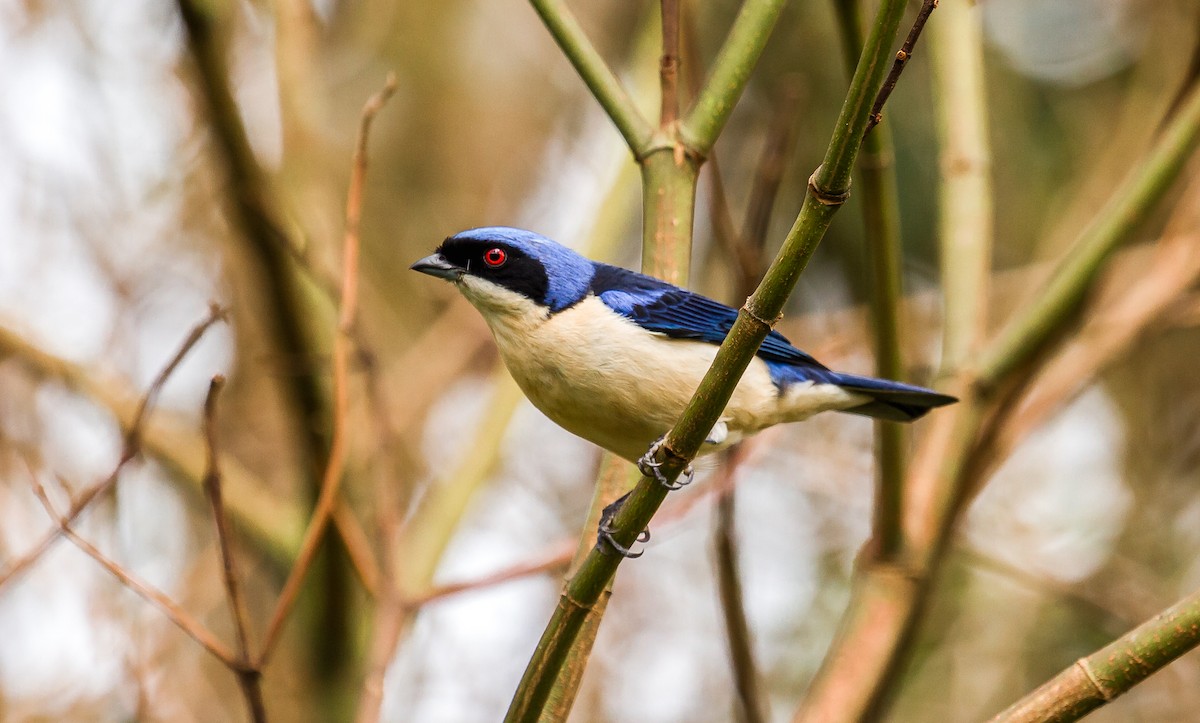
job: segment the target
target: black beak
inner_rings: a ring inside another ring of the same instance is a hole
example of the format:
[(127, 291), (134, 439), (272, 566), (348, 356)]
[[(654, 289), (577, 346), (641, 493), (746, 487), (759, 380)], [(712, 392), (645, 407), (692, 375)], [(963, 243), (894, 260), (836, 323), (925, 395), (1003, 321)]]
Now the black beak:
[(464, 270), (447, 261), (440, 253), (434, 253), (415, 262), (410, 269), (436, 277), (452, 281), (456, 280), (463, 275)]

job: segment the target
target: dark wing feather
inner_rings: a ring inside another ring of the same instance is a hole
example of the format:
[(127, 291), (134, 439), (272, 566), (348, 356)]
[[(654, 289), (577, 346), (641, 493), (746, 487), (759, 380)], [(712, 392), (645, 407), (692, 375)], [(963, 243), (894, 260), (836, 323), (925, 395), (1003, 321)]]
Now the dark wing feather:
[[(650, 331), (674, 338), (699, 340), (715, 344), (723, 342), (737, 317), (737, 310), (706, 297), (674, 286), (663, 281), (617, 267), (598, 264), (592, 282), (592, 291), (611, 309)], [(771, 331), (756, 354), (765, 361), (822, 369), (826, 368), (809, 355), (793, 346), (781, 333)]]

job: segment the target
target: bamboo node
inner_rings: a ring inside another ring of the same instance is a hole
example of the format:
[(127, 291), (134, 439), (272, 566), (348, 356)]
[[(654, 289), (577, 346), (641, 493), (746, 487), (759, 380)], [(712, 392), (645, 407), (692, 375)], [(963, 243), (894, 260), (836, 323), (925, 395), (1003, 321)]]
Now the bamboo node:
[(751, 298), (747, 299), (741, 310), (752, 320), (769, 330), (773, 329), (776, 324), (784, 317), (781, 311), (773, 320), (768, 320), (756, 313), (751, 307)]
[(1081, 658), (1076, 661), (1075, 665), (1081, 670), (1092, 686), (1101, 696), (1107, 702), (1112, 701), (1116, 696), (1111, 693), (1107, 686), (1103, 685), (1095, 675), (1090, 666), (1086, 658)]
[(850, 187), (849, 182), (846, 188), (840, 191), (834, 191), (821, 188), (817, 182), (817, 175), (823, 166), (819, 166), (808, 179), (808, 187), (809, 191), (817, 201), (823, 205), (830, 206), (839, 206), (845, 203), (850, 194)]

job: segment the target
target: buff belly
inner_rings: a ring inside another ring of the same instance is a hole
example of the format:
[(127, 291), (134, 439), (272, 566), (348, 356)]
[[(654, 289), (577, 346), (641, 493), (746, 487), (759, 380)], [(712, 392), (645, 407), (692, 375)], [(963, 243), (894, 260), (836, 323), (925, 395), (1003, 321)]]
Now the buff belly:
[[(667, 432), (678, 419), (714, 358), (718, 346), (704, 342), (672, 339), (649, 332), (609, 309), (598, 298), (590, 297), (552, 317), (536, 305), (502, 314), (487, 315), (502, 357), (517, 383), (535, 406), (563, 428), (631, 461), (643, 455), (651, 443)], [(716, 451), (773, 424), (799, 420), (824, 410), (849, 408), (866, 401), (865, 397), (847, 392), (834, 385), (792, 384), (782, 394), (771, 380), (766, 363), (755, 357), (700, 454)]]

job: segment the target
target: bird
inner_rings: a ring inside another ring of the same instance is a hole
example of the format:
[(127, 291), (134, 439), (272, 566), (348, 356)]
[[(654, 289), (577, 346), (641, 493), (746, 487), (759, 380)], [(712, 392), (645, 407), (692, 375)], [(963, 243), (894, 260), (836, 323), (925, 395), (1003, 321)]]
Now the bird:
[[(737, 317), (738, 311), (710, 298), (647, 275), (592, 260), (536, 232), (511, 227), (493, 226), (466, 230), (447, 237), (433, 253), (413, 263), (410, 269), (452, 282), (487, 322), (505, 366), (531, 403), (562, 428), (654, 473), (650, 451), (679, 419)], [(714, 453), (772, 425), (802, 420), (824, 411), (837, 411), (908, 423), (935, 408), (957, 401), (954, 397), (909, 384), (833, 371), (796, 347), (778, 331), (771, 331), (759, 348), (714, 427), (708, 433), (699, 455)]]

